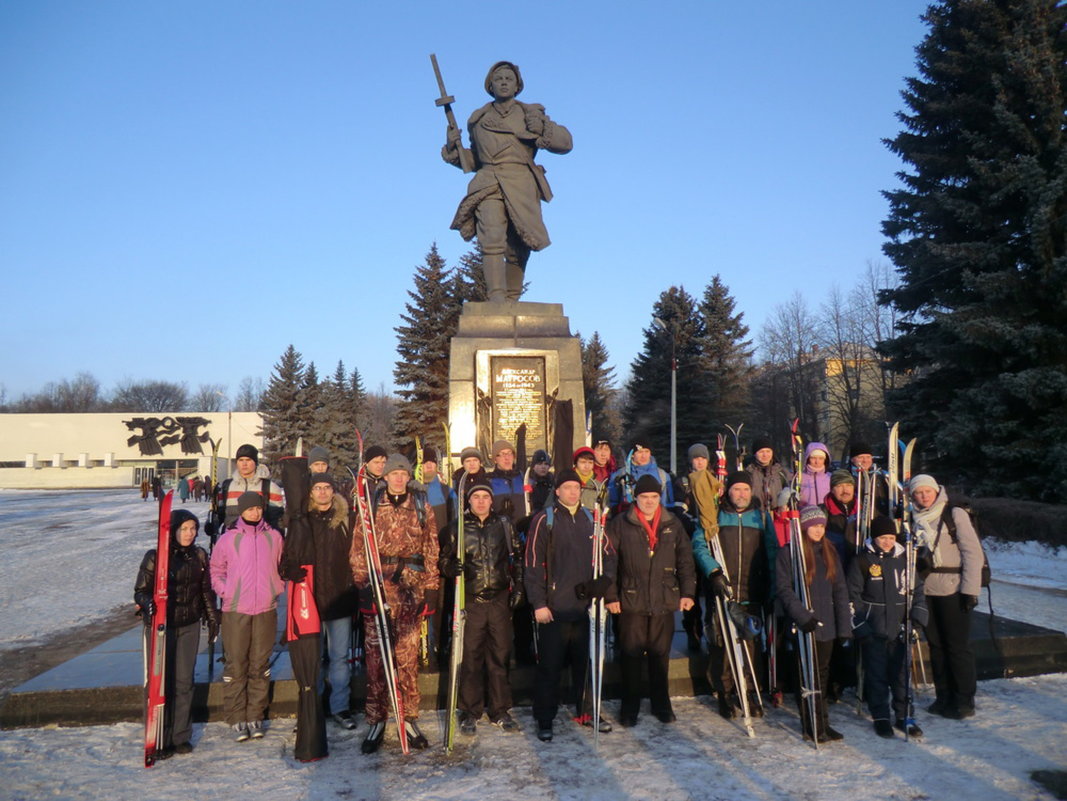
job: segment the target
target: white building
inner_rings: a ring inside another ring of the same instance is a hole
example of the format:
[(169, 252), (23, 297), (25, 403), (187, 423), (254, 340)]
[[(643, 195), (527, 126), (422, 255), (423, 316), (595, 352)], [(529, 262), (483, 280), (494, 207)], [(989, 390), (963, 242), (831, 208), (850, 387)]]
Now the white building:
[(171, 484), (176, 473), (184, 477), (193, 475), (210, 476), (213, 442), (219, 445), (218, 481), (229, 476), (229, 462), (240, 445), (249, 443), (262, 448), (262, 416), (256, 412), (165, 413), (9, 414), (0, 414), (0, 488), (94, 488), (139, 486), (143, 479), (159, 476)]

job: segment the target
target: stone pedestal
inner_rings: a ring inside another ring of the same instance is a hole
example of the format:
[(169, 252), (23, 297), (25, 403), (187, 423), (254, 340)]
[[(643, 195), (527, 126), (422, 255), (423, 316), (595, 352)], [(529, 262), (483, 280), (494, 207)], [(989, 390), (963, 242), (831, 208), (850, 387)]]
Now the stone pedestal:
[(449, 420), (454, 457), (465, 447), (476, 445), (489, 459), (492, 442), (503, 437), (519, 447), (518, 438), (524, 437), (527, 461), (538, 447), (550, 451), (557, 466), (570, 466), (571, 452), (585, 442), (585, 412), (579, 339), (571, 334), (561, 303), (465, 303), (451, 347), (449, 389)]

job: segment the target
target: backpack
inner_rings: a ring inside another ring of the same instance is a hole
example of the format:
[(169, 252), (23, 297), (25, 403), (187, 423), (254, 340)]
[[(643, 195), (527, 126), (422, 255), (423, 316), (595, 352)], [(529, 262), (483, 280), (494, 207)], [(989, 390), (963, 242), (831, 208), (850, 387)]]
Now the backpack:
[[(991, 571), (985, 551), (981, 544), (981, 536), (978, 529), (975, 513), (968, 507), (960, 506), (950, 506), (946, 504), (941, 515), (941, 521), (945, 526), (953, 543), (958, 546), (958, 539), (957, 528), (952, 515), (952, 510), (958, 508), (965, 512), (971, 521), (979, 540), (980, 547), (982, 547), (983, 563), (981, 571), (981, 587), (985, 588), (989, 587), (991, 579)], [(962, 572), (962, 568), (941, 569), (935, 568), (934, 572)]]

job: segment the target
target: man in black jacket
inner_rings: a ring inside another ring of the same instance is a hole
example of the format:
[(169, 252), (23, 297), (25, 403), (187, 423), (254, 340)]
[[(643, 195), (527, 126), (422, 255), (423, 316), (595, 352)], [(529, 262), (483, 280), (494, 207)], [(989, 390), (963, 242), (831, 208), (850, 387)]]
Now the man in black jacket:
[(358, 597), (349, 563), (349, 555), (352, 544), (352, 531), (348, 504), (336, 490), (335, 480), (330, 473), (315, 473), (310, 480), (311, 486), (308, 507), (311, 541), (303, 546), (308, 548), (301, 557), (295, 554), (288, 541), (282, 557), (281, 575), (291, 581), (302, 581), (305, 574), (300, 559), (310, 557), (314, 568), (314, 598), (321, 618), (329, 663), (328, 676), (330, 687), (330, 713), (337, 724), (347, 730), (355, 729), (357, 724), (349, 710), (350, 700), (351, 666), (348, 655), (352, 631), (352, 619), (358, 608)]
[(463, 555), (457, 554), (458, 521), (452, 520), (442, 534), (439, 561), (441, 575), (452, 580), (463, 574), (464, 579), (466, 620), (463, 641), (463, 653), (458, 699), (460, 732), (474, 735), (477, 720), (481, 718), (487, 693), (489, 720), (505, 731), (515, 731), (519, 728), (509, 712), (512, 701), (508, 672), (511, 637), (511, 610), (523, 601), (522, 544), (508, 516), (493, 512), (493, 495), (490, 483), (480, 481), (465, 489), (467, 509), (463, 518), (464, 534)]
[(652, 714), (665, 724), (675, 721), (668, 690), (668, 668), (675, 612), (692, 608), (696, 594), (696, 573), (690, 540), (681, 521), (661, 504), (661, 486), (654, 476), (646, 474), (636, 481), (635, 506), (610, 521), (607, 530), (608, 539), (618, 555), (617, 584), (618, 600), (609, 602), (606, 607), (612, 614), (619, 614), (619, 638), (622, 655), (623, 699), (619, 719), (623, 726), (636, 726), (640, 699), (641, 663), (647, 657)]
[(558, 710), (560, 676), (565, 663), (569, 661), (576, 698), (576, 714), (583, 725), (598, 725), (600, 732), (611, 731), (611, 724), (607, 720), (591, 721), (591, 700), (585, 692), (589, 654), (589, 604), (600, 597), (613, 602), (617, 555), (608, 540), (604, 542), (602, 577), (593, 581), (592, 563), (594, 532), (592, 514), (580, 504), (581, 482), (575, 470), (566, 468), (556, 476), (556, 502), (535, 515), (531, 521), (524, 560), (526, 593), (538, 626), (539, 658), (535, 679), (533, 712), (538, 724), (537, 738), (546, 742), (553, 738), (553, 720)]

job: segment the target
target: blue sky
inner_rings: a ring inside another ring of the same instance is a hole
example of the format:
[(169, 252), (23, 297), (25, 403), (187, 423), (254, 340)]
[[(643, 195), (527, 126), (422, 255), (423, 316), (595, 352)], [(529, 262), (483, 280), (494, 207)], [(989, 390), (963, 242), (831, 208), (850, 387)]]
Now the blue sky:
[(539, 103), (575, 137), (570, 155), (540, 154), (557, 197), (543, 208), (553, 246), (530, 257), (528, 301), (562, 302), (574, 331), (601, 333), (620, 377), (626, 376), (659, 293), (677, 283), (697, 296), (715, 272), (722, 276), (755, 335), (771, 310), (798, 289), (814, 303), (834, 283), (847, 290), (881, 253), (884, 198), (901, 166), (880, 141), (896, 134), (904, 77), (916, 74), (913, 51), (925, 33), (918, 0), (794, 2), (598, 2), (546, 3), (250, 1), (161, 3), (15, 0), (0, 5), (0, 261), (5, 312), (0, 317), (0, 379), (9, 399), (87, 369), (108, 389), (124, 378), (227, 384), (232, 393), (245, 375), (265, 378), (289, 342), (328, 374), (340, 359), (361, 371), (367, 388), (392, 387), (395, 332), (413, 273), (434, 241), (450, 265), (470, 247), (448, 226), (468, 178), (439, 159), (445, 127), (428, 53), (436, 52), (460, 122), (488, 99), (481, 85), (489, 65), (503, 58), (519, 64), (526, 85), (521, 100)]

